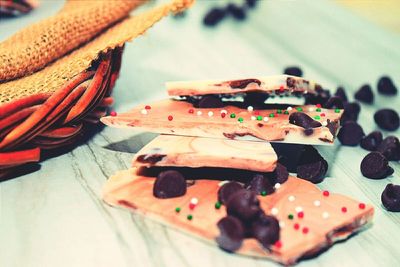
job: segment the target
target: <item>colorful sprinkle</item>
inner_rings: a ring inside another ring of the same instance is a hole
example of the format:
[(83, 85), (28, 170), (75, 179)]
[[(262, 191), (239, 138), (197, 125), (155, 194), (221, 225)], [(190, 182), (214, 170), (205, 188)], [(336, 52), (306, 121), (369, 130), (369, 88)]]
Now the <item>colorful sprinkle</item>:
[(346, 207), (342, 207), (341, 210), (344, 214), (345, 213), (347, 212), (347, 208)]
[(289, 114), (289, 111), (286, 110), (285, 112), (284, 110), (284, 114), (287, 115)]
[(254, 111), (254, 115), (260, 115), (260, 112), (258, 111)]
[(323, 212), (322, 214), (322, 218), (325, 219), (329, 218), (329, 213), (327, 212)]
[(151, 108), (151, 106), (150, 105), (146, 105), (145, 108), (146, 110), (150, 110)]
[(254, 120), (252, 121), (256, 120), (256, 117), (255, 116), (251, 116), (251, 120)]
[(282, 114), (282, 110), (280, 109), (278, 109), (276, 113), (278, 114)]
[(262, 116), (258, 115), (257, 118), (258, 121), (260, 121), (264, 118)]
[(225, 118), (226, 114), (227, 113), (221, 113), (221, 117), (224, 118)]
[(282, 84), (279, 88), (280, 91), (284, 91), (284, 86)]
[(289, 214), (288, 217), (288, 219), (293, 220), (294, 217), (293, 214)]
[(220, 111), (221, 115), (223, 113), (227, 114), (228, 113), (227, 110), (224, 109)]
[(297, 216), (299, 217), (297, 218), (301, 218), (299, 219), (304, 218), (304, 213), (305, 212), (301, 211), (299, 212), (298, 212)]
[(201, 116), (202, 115), (202, 111), (197, 111), (196, 115), (197, 113), (197, 116)]
[(250, 113), (251, 112), (255, 109), (251, 106), (248, 106), (247, 109)]
[(303, 209), (301, 206), (297, 206), (295, 209), (296, 212), (298, 213), (304, 210)]
[(270, 115), (268, 116), (272, 118), (276, 116), (275, 115), (274, 113), (270, 113), (272, 114), (268, 114)]
[(300, 225), (297, 223), (294, 224), (294, 229), (297, 230), (300, 228)]
[(275, 242), (274, 246), (279, 249), (282, 247), (282, 242), (279, 240)]
[(146, 109), (142, 109), (141, 112), (141, 114), (146, 115), (148, 114), (148, 111)]
[(275, 207), (271, 209), (271, 214), (273, 215), (277, 215), (279, 211), (278, 208)]
[(335, 109), (335, 113), (340, 113), (340, 109)]
[(111, 111), (110, 114), (110, 116), (117, 116), (117, 112), (113, 111)]
[(190, 109), (189, 108), (188, 113), (193, 114), (194, 113), (194, 109)]
[(235, 112), (234, 114), (233, 112), (231, 115), (230, 113), (230, 118), (235, 118), (236, 116)]
[(268, 122), (269, 120), (269, 118), (268, 117), (265, 117), (264, 116), (263, 121)]
[(315, 109), (311, 107), (307, 110), (310, 112), (313, 112), (314, 110)]
[(317, 109), (318, 108), (321, 108), (321, 104), (316, 104)]
[(328, 197), (330, 195), (329, 191), (325, 190), (324, 192), (323, 190), (323, 196)]
[(195, 204), (193, 205), (197, 205), (199, 201), (198, 198), (193, 197), (192, 199), (191, 197), (190, 203)]
[(275, 189), (279, 189), (281, 186), (281, 184), (280, 183), (276, 183), (274, 186)]
[(194, 217), (190, 214), (188, 215), (187, 216), (187, 220), (192, 220), (193, 218)]
[(322, 116), (320, 117), (325, 117), (327, 115), (324, 113), (319, 114)]
[(323, 121), (322, 124), (323, 126), (327, 126), (328, 125), (327, 121)]
[(211, 117), (215, 114), (211, 111), (209, 111), (208, 114), (209, 117)]
[(319, 207), (321, 204), (319, 200), (316, 200), (313, 202), (314, 206)]
[(218, 200), (215, 204), (215, 209), (220, 209), (221, 208), (221, 204)]
[(358, 207), (359, 205), (359, 209), (365, 209), (366, 205), (363, 203), (359, 203)]
[(285, 222), (283, 221), (279, 221), (279, 224), (280, 228), (284, 228), (285, 226)]
[(293, 202), (295, 199), (296, 198), (292, 195), (288, 197), (288, 200), (291, 202)]
[(291, 111), (293, 108), (289, 106), (288, 108), (287, 106), (287, 111)]
[(321, 112), (321, 108), (317, 108), (316, 110), (317, 112)]
[(192, 210), (196, 207), (196, 205), (192, 203), (189, 203), (189, 209)]
[(172, 121), (173, 120), (173, 116), (171, 115), (169, 115), (168, 118), (169, 121)]
[(176, 207), (175, 210), (176, 213), (178, 213), (182, 210), (181, 209), (180, 207)]
[(313, 117), (315, 118), (313, 119), (320, 120), (321, 118), (321, 117), (317, 115)]
[(238, 120), (240, 123), (243, 123), (243, 118), (241, 117), (239, 117)]
[(303, 234), (307, 234), (309, 231), (308, 227), (303, 227), (302, 232)]
[(302, 111), (304, 110), (300, 107), (297, 107), (296, 110), (298, 111)]
[(266, 191), (262, 191), (261, 194), (261, 196), (266, 196), (267, 194), (267, 192)]

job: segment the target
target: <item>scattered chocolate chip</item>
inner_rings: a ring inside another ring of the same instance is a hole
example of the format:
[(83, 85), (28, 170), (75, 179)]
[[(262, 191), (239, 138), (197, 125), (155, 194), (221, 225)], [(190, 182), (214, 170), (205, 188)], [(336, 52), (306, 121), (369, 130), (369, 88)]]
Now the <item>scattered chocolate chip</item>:
[(378, 92), (384, 95), (396, 95), (397, 93), (397, 89), (390, 77), (386, 76), (382, 76), (378, 81), (377, 89), (378, 87)]
[(311, 104), (312, 105), (320, 104), (323, 105), (327, 102), (330, 97), (330, 92), (329, 90), (325, 90), (321, 88), (322, 89), (316, 90), (318, 93), (318, 95), (310, 94), (311, 93), (305, 94), (304, 93), (305, 100), (305, 104), (307, 105)]
[(339, 86), (336, 91), (334, 95), (337, 97), (339, 97), (342, 101), (344, 103), (348, 102), (348, 99), (344, 88), (340, 86)]
[(275, 151), (278, 156), (278, 162), (282, 165), (287, 168), (287, 171), (292, 172), (296, 172), (296, 168), (304, 150), (304, 145), (295, 144), (275, 143), (271, 143)]
[(271, 194), (275, 191), (273, 186), (270, 180), (266, 177), (261, 174), (255, 174), (249, 183), (247, 187), (247, 189), (256, 193), (256, 194), (260, 194), (263, 192), (265, 192), (267, 194)]
[(220, 22), (223, 20), (226, 15), (226, 13), (224, 9), (218, 8), (213, 8), (206, 14), (203, 20), (203, 23), (207, 26), (215, 26)]
[(247, 87), (250, 83), (255, 83), (259, 85), (261, 85), (261, 81), (257, 79), (240, 79), (242, 80), (237, 80), (229, 81), (229, 86), (233, 89), (243, 89)]
[(377, 151), (381, 153), (385, 156), (388, 161), (399, 161), (400, 159), (400, 145), (399, 140), (397, 137), (393, 136), (388, 136), (383, 140), (377, 148)]
[(240, 248), (243, 240), (245, 236), (245, 230), (243, 225), (241, 221), (235, 217), (231, 216), (227, 216), (218, 221), (217, 225), (221, 234), (216, 238), (217, 245), (223, 249), (230, 252), (233, 252)]
[(226, 204), (231, 196), (236, 192), (244, 188), (243, 187), (243, 186), (237, 182), (229, 182), (224, 184), (219, 188), (218, 193), (218, 201), (223, 204)]
[(302, 127), (306, 129), (311, 128), (315, 128), (323, 126), (321, 124), (321, 123), (313, 119), (309, 116), (306, 114), (302, 112), (293, 112), (295, 113), (291, 113), (289, 117), (289, 123)]
[(182, 196), (186, 193), (186, 183), (185, 179), (182, 174), (177, 171), (173, 170), (169, 170), (159, 173), (156, 179), (153, 188), (153, 195), (158, 198), (170, 198)]
[(312, 163), (297, 166), (297, 177), (307, 180), (313, 183), (318, 183), (322, 182), (325, 177), (327, 170), (328, 163), (325, 160), (319, 161)]
[(279, 222), (275, 217), (266, 215), (266, 214), (262, 212), (254, 222), (252, 223), (251, 228), (251, 232), (253, 237), (257, 240), (266, 248), (278, 241), (280, 237), (280, 229)]
[(274, 178), (274, 182), (282, 184), (288, 180), (289, 173), (286, 167), (283, 165), (279, 163), (277, 163), (276, 167), (273, 173)]
[(249, 8), (254, 8), (256, 5), (257, 0), (245, 0), (246, 4)]
[(300, 77), (304, 76), (302, 71), (299, 67), (295, 66), (291, 66), (284, 69), (284, 74), (289, 75)]
[(308, 129), (304, 129), (304, 131), (303, 131), (306, 136), (308, 136), (312, 135), (314, 131), (313, 128), (306, 128)]
[(367, 84), (362, 86), (361, 87), (355, 94), (354, 97), (358, 100), (365, 103), (372, 104), (374, 100), (374, 97), (371, 86)]
[(363, 130), (359, 124), (353, 121), (348, 121), (344, 123), (337, 136), (342, 145), (351, 146), (357, 146), (360, 142), (362, 138), (365, 134), (364, 134)]
[(375, 131), (373, 132), (372, 132), (368, 135), (362, 138), (361, 143), (360, 141), (360, 146), (366, 150), (371, 151), (376, 151), (378, 146), (380, 145), (383, 139), (382, 133), (379, 131)]
[(340, 97), (334, 96), (330, 98), (329, 98), (327, 102), (323, 105), (324, 108), (331, 109), (336, 109), (336, 108), (340, 109), (344, 109), (344, 105), (342, 99)]
[(152, 165), (162, 160), (166, 155), (162, 154), (144, 154), (146, 155), (142, 155), (138, 156), (137, 161), (143, 163), (148, 163)]
[(344, 106), (344, 111), (341, 118), (341, 122), (342, 124), (347, 121), (357, 121), (360, 110), (361, 109), (359, 104), (357, 102), (353, 102), (351, 103), (345, 103)]
[(232, 15), (236, 20), (244, 20), (246, 18), (246, 14), (244, 9), (243, 8), (236, 5), (236, 4), (231, 3), (229, 4), (228, 4), (226, 9), (228, 13)]
[(377, 152), (370, 152), (362, 161), (360, 167), (360, 169), (363, 175), (364, 176), (371, 179), (382, 179), (393, 174), (394, 170), (388, 165), (388, 161), (381, 153)]
[(248, 92), (244, 97), (244, 102), (249, 105), (257, 106), (261, 106), (265, 104), (263, 103), (268, 99), (269, 95), (270, 94), (258, 92)]
[(400, 122), (399, 116), (397, 112), (391, 109), (382, 109), (377, 111), (374, 115), (374, 119), (377, 125), (384, 130), (393, 131), (397, 130), (399, 128)]
[(198, 108), (221, 108), (225, 106), (222, 100), (216, 96), (211, 95), (207, 95), (203, 97), (202, 97), (198, 103)]
[(259, 214), (261, 210), (259, 201), (256, 194), (254, 192), (247, 190), (243, 189), (234, 193), (229, 199), (226, 205), (227, 207), (227, 213), (240, 219), (245, 223), (252, 220)]
[(381, 199), (383, 206), (389, 211), (396, 212), (400, 212), (400, 185), (388, 184), (385, 188), (383, 192), (382, 191)]

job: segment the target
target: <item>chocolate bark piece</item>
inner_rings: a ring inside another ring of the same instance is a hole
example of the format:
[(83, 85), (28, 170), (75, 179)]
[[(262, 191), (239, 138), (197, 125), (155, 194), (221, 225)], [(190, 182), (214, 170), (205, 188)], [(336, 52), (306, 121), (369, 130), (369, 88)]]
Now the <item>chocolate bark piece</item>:
[(339, 131), (338, 136), (337, 136), (342, 145), (351, 146), (356, 146), (358, 145), (365, 134), (364, 134), (363, 130), (359, 124), (353, 121), (347, 121)]
[(182, 174), (177, 171), (173, 170), (169, 170), (160, 173), (157, 177), (153, 187), (153, 195), (158, 198), (172, 198), (182, 196), (186, 193), (187, 188), (185, 179)]
[(378, 87), (378, 92), (384, 95), (396, 95), (397, 93), (397, 89), (393, 82), (391, 78), (387, 76), (383, 76), (378, 80), (377, 89)]
[(349, 103), (345, 103), (344, 106), (344, 110), (343, 114), (341, 118), (341, 123), (343, 124), (347, 121), (357, 121), (359, 113), (360, 113), (360, 105), (356, 102), (353, 102)]
[(344, 88), (341, 86), (339, 86), (336, 91), (334, 95), (337, 97), (339, 97), (341, 99), (343, 103), (347, 103), (348, 101), (347, 95)]
[(398, 113), (396, 111), (392, 109), (382, 109), (377, 111), (374, 115), (374, 119), (377, 125), (381, 128), (385, 130), (392, 131), (394, 131), (398, 129), (400, 124), (400, 121)]
[(261, 174), (255, 174), (247, 186), (247, 189), (256, 193), (257, 194), (263, 194), (267, 195), (272, 194), (275, 190), (271, 180), (267, 177)]
[(233, 252), (239, 249), (242, 245), (243, 240), (245, 236), (245, 232), (243, 224), (238, 218), (231, 216), (227, 216), (219, 220), (217, 224), (220, 234), (216, 239), (216, 241), (219, 247), (229, 252)]
[(394, 170), (388, 165), (388, 161), (381, 153), (377, 152), (370, 152), (362, 161), (360, 167), (360, 169), (363, 175), (364, 176), (371, 179), (382, 179), (387, 177), (393, 174)]
[(372, 104), (374, 101), (374, 97), (371, 86), (367, 84), (361, 86), (359, 90), (355, 93), (354, 97), (359, 101), (365, 103)]
[(246, 19), (246, 16), (245, 9), (233, 3), (231, 3), (227, 5), (226, 11), (230, 14), (237, 20), (242, 20)]
[(381, 142), (377, 148), (377, 151), (381, 153), (385, 156), (388, 161), (399, 161), (400, 159), (400, 145), (399, 140), (397, 137), (393, 136), (388, 136)]
[(284, 74), (290, 75), (293, 76), (302, 77), (303, 75), (303, 73), (301, 69), (299, 68), (301, 67), (295, 66), (290, 66), (284, 69)]
[(280, 229), (279, 222), (275, 217), (267, 215), (263, 212), (261, 212), (254, 222), (251, 225), (251, 232), (252, 236), (262, 244), (265, 248), (269, 248), (270, 246), (278, 241), (280, 237)]
[(344, 109), (344, 105), (342, 99), (336, 96), (332, 96), (334, 97), (330, 97), (327, 102), (323, 105), (324, 108), (331, 109)]
[(289, 115), (289, 122), (292, 124), (299, 126), (306, 129), (313, 128), (321, 127), (322, 126), (321, 123), (313, 119), (309, 116), (306, 114), (302, 112), (295, 112)]
[(272, 181), (273, 179), (274, 183), (278, 183), (282, 184), (286, 182), (288, 180), (289, 174), (289, 173), (286, 167), (282, 164), (278, 163), (276, 167), (276, 168), (272, 174), (273, 176)]
[(216, 26), (219, 23), (224, 19), (226, 15), (226, 11), (224, 9), (218, 8), (213, 8), (206, 14), (203, 20), (204, 25), (214, 27), (212, 26)]
[(222, 100), (218, 97), (213, 95), (205, 95), (207, 96), (203, 96), (199, 101), (197, 105), (198, 108), (220, 108), (225, 106), (225, 105)]
[(226, 205), (227, 207), (227, 214), (236, 217), (244, 223), (250, 222), (257, 217), (262, 210), (261, 209), (259, 201), (256, 194), (253, 192), (245, 189), (241, 189), (233, 194), (229, 199)]
[(383, 139), (382, 133), (379, 131), (373, 131), (368, 135), (363, 137), (361, 141), (360, 142), (360, 146), (366, 150), (371, 151), (376, 151), (378, 147), (381, 143)]
[(385, 188), (383, 192), (382, 191), (381, 199), (383, 206), (389, 211), (396, 212), (400, 212), (400, 185), (388, 184)]
[(232, 181), (224, 184), (219, 188), (218, 193), (218, 201), (222, 204), (226, 204), (229, 200), (232, 195), (238, 191), (243, 189), (243, 187), (240, 183)]

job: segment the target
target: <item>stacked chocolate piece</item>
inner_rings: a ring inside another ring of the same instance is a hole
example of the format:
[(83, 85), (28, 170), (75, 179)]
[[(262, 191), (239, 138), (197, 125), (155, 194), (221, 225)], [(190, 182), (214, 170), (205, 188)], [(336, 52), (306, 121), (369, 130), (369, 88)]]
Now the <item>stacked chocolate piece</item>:
[[(226, 80), (166, 83), (168, 94), (173, 98), (139, 106), (126, 113), (105, 117), (100, 120), (110, 126), (125, 128), (135, 128), (160, 134), (135, 155), (131, 169), (117, 173), (108, 180), (104, 188), (103, 197), (107, 203), (139, 211), (162, 222), (219, 245), (224, 250), (241, 254), (269, 258), (284, 264), (293, 264), (303, 257), (314, 255), (339, 240), (346, 238), (372, 220), (373, 207), (343, 196), (320, 190), (313, 184), (322, 181), (329, 165), (310, 144), (332, 144), (339, 128), (343, 105), (335, 98), (326, 101), (323, 106), (317, 104), (307, 105), (269, 104), (265, 102), (266, 98), (300, 96), (304, 95), (313, 101), (323, 98), (324, 91), (320, 85), (302, 78), (286, 75), (235, 80)], [(297, 172), (299, 179), (288, 174), (288, 170)], [(291, 153), (293, 146), (302, 148), (296, 153)], [(288, 144), (271, 146), (268, 141)]]

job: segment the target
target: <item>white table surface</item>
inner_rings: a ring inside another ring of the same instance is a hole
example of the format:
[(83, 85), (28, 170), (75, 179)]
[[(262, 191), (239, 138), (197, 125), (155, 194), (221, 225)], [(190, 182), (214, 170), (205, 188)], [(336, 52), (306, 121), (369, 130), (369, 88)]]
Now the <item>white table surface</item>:
[[(158, 24), (145, 35), (126, 46), (121, 74), (114, 91), (116, 102), (114, 109), (118, 112), (125, 111), (137, 104), (165, 96), (164, 81), (278, 74), (288, 65), (300, 65), (307, 77), (317, 80), (332, 90), (343, 84), (350, 96), (364, 83), (371, 83), (376, 91), (376, 80), (383, 74), (391, 75), (400, 90), (400, 36), (385, 30), (357, 16), (330, 1), (262, 1), (257, 9), (249, 13), (246, 23), (238, 23), (229, 18), (215, 29), (204, 28), (201, 23), (202, 15), (218, 1), (199, 0), (197, 5), (182, 19), (169, 18)], [(106, 128), (86, 143), (67, 154), (41, 162), (41, 170), (0, 183), (0, 266), (221, 266), (277, 266), (273, 262), (232, 255), (138, 215), (107, 206), (99, 196), (105, 179), (117, 171), (128, 168), (133, 154), (151, 139), (152, 135)], [(388, 182), (400, 184), (400, 168), (398, 163), (390, 162), (396, 173), (387, 179), (373, 180), (363, 178), (359, 170), (360, 161), (368, 152), (358, 148), (336, 146), (318, 148), (329, 163), (328, 177), (319, 186), (323, 189), (345, 194), (375, 206), (376, 212), (373, 227), (336, 246), (317, 257), (303, 262), (297, 266), (400, 266), (400, 214), (384, 211), (379, 196)], [(42, 6), (31, 14), (18, 19), (0, 21), (0, 41), (23, 27), (56, 12), (63, 3), (56, 1), (42, 1)], [(400, 97), (377, 97), (376, 106), (363, 105), (359, 120), (366, 133), (377, 128), (371, 116), (378, 107), (391, 107), (400, 112)], [(399, 136), (399, 130), (391, 134)]]

